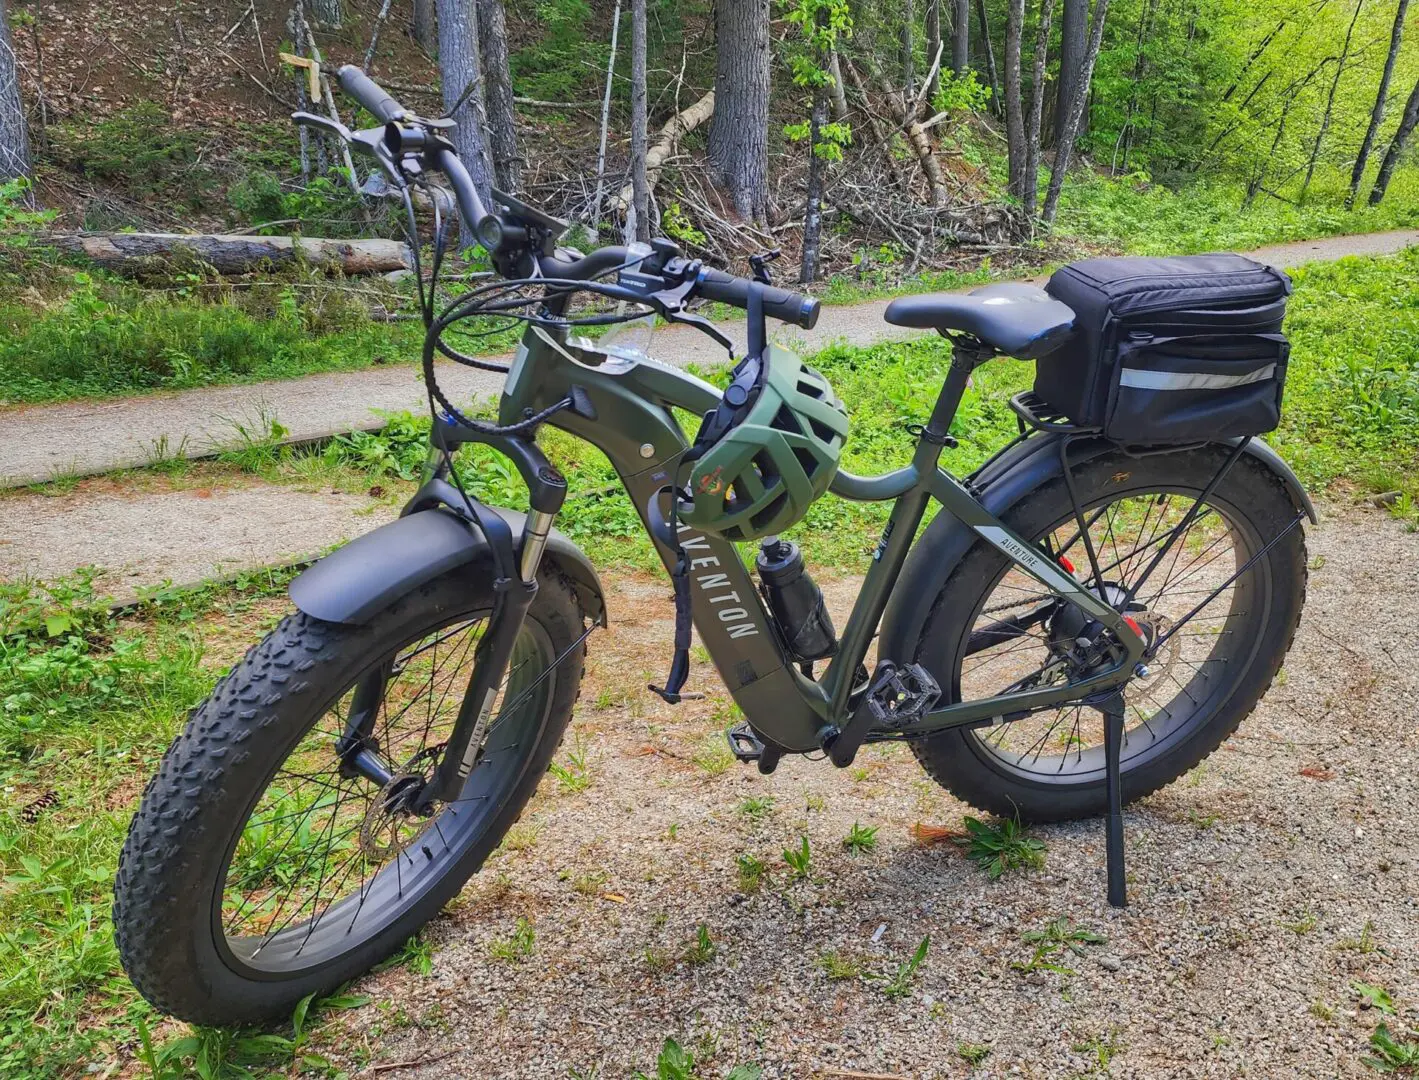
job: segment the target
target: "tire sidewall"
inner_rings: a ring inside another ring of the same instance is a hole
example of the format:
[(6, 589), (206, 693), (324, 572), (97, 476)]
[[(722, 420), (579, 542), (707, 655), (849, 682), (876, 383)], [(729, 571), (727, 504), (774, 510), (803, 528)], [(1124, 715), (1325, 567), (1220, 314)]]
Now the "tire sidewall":
[[(1247, 655), (1246, 671), (1209, 717), (1172, 735), (1163, 751), (1130, 768), (1126, 761), (1122, 781), (1124, 800), (1134, 800), (1174, 780), (1211, 753), (1238, 725), (1269, 686), (1286, 653), (1299, 618), (1305, 575), (1304, 540), (1297, 528), (1255, 565), (1271, 614)], [(1069, 785), (1035, 782), (1005, 767), (972, 730), (958, 729), (913, 744), (914, 753), (930, 775), (960, 799), (980, 809), (1029, 821), (1057, 821), (1098, 814), (1104, 809), (1105, 791), (1102, 777)], [(1008, 561), (994, 547), (978, 542), (949, 572), (917, 640), (914, 659), (928, 667), (959, 701), (958, 656), (965, 636)], [(1174, 487), (1201, 489), (1223, 464), (1230, 447), (1211, 445), (1172, 454), (1137, 457), (1114, 450), (1075, 468), (1074, 480), (1082, 502), (1086, 505)], [(1256, 549), (1292, 524), (1297, 511), (1278, 477), (1261, 463), (1243, 455), (1220, 482), (1213, 497), (1231, 515), (1238, 514)], [(1056, 475), (999, 515), (1019, 536), (1036, 537), (1073, 513), (1064, 479)], [(947, 657), (950, 672), (938, 670)]]

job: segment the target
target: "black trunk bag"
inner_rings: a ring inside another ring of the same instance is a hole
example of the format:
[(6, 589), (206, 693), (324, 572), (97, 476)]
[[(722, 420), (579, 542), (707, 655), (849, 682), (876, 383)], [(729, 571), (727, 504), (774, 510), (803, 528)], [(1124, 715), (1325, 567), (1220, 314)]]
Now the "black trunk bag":
[(1038, 361), (1034, 392), (1077, 425), (1101, 428), (1107, 437), (1129, 444), (1191, 443), (1264, 433), (1277, 427), (1289, 347), (1281, 328), (1291, 281), (1283, 272), (1233, 253), (1157, 258), (1118, 257), (1084, 260), (1061, 268), (1048, 281), (1047, 292), (1076, 311), (1075, 331), (1060, 348)]

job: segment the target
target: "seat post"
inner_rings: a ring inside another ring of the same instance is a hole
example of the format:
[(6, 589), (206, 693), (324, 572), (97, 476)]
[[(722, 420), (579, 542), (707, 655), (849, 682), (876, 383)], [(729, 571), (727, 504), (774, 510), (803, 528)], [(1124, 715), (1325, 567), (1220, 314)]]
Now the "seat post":
[(974, 369), (997, 354), (995, 349), (972, 337), (965, 335), (942, 334), (952, 342), (952, 361), (931, 416), (923, 432), (933, 442), (940, 444), (949, 436), (949, 430), (969, 382), (969, 378)]

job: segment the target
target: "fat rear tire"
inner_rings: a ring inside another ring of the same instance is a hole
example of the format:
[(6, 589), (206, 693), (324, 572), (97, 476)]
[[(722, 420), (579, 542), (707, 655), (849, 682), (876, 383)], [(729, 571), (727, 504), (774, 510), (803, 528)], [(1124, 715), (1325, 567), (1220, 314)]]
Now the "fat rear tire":
[[(1269, 606), (1262, 630), (1230, 695), (1169, 742), (1166, 750), (1131, 765), (1125, 760), (1121, 778), (1124, 801), (1134, 801), (1172, 782), (1209, 756), (1250, 714), (1278, 672), (1294, 636), (1304, 601), (1308, 569), (1303, 531), (1296, 526), (1257, 563)], [(956, 729), (912, 744), (913, 752), (928, 774), (957, 798), (988, 813), (1036, 822), (1055, 822), (1099, 815), (1106, 811), (1106, 788), (1101, 774), (1074, 783), (1034, 781), (1004, 766), (974, 730)], [(967, 636), (1008, 563), (997, 550), (980, 541), (959, 561), (937, 589), (937, 598), (917, 644), (914, 657), (960, 700), (960, 663)], [(1086, 507), (1117, 498), (1169, 489), (1200, 493), (1225, 459), (1227, 447), (1213, 446), (1148, 457), (1129, 457), (1120, 451), (1106, 454), (1074, 470), (1079, 496)], [(1211, 499), (1248, 531), (1255, 551), (1293, 523), (1298, 511), (1280, 479), (1257, 460), (1243, 454), (1226, 475)], [(1073, 516), (1064, 481), (1054, 478), (1016, 503), (1002, 518), (1020, 535), (1034, 540)]]

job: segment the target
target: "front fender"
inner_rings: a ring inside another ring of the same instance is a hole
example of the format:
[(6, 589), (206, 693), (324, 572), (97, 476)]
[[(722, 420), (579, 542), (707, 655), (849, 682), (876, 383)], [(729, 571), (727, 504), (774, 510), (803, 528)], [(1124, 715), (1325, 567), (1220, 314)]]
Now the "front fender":
[[(883, 616), (878, 655), (896, 660), (908, 659), (936, 601), (938, 586), (979, 539), (975, 531), (946, 511), (935, 517), (910, 552)], [(998, 518), (1003, 517), (1017, 502), (1042, 485), (1062, 475), (1059, 441), (1066, 436), (1057, 432), (1028, 438), (985, 466), (971, 483), (983, 508)], [(1304, 513), (1313, 524), (1317, 516), (1305, 489), (1288, 464), (1269, 445), (1253, 437), (1243, 453), (1260, 461), (1281, 479), (1298, 513)], [(1100, 438), (1074, 440), (1069, 446), (1069, 461), (1075, 467), (1117, 448), (1116, 443)], [(1233, 446), (1240, 440), (1225, 440)]]
[[(359, 537), (314, 564), (291, 582), (288, 593), (300, 611), (327, 622), (361, 624), (408, 592), (456, 567), (485, 559), (491, 572), (492, 554), (487, 541), (477, 529), (446, 509), (432, 508), (411, 513)], [(605, 619), (604, 592), (596, 571), (584, 553), (564, 535), (554, 530), (550, 535), (543, 559), (551, 562), (572, 582), (584, 613), (595, 621)], [(508, 522), (516, 539), (524, 531), (525, 515), (501, 508), (490, 508)]]

